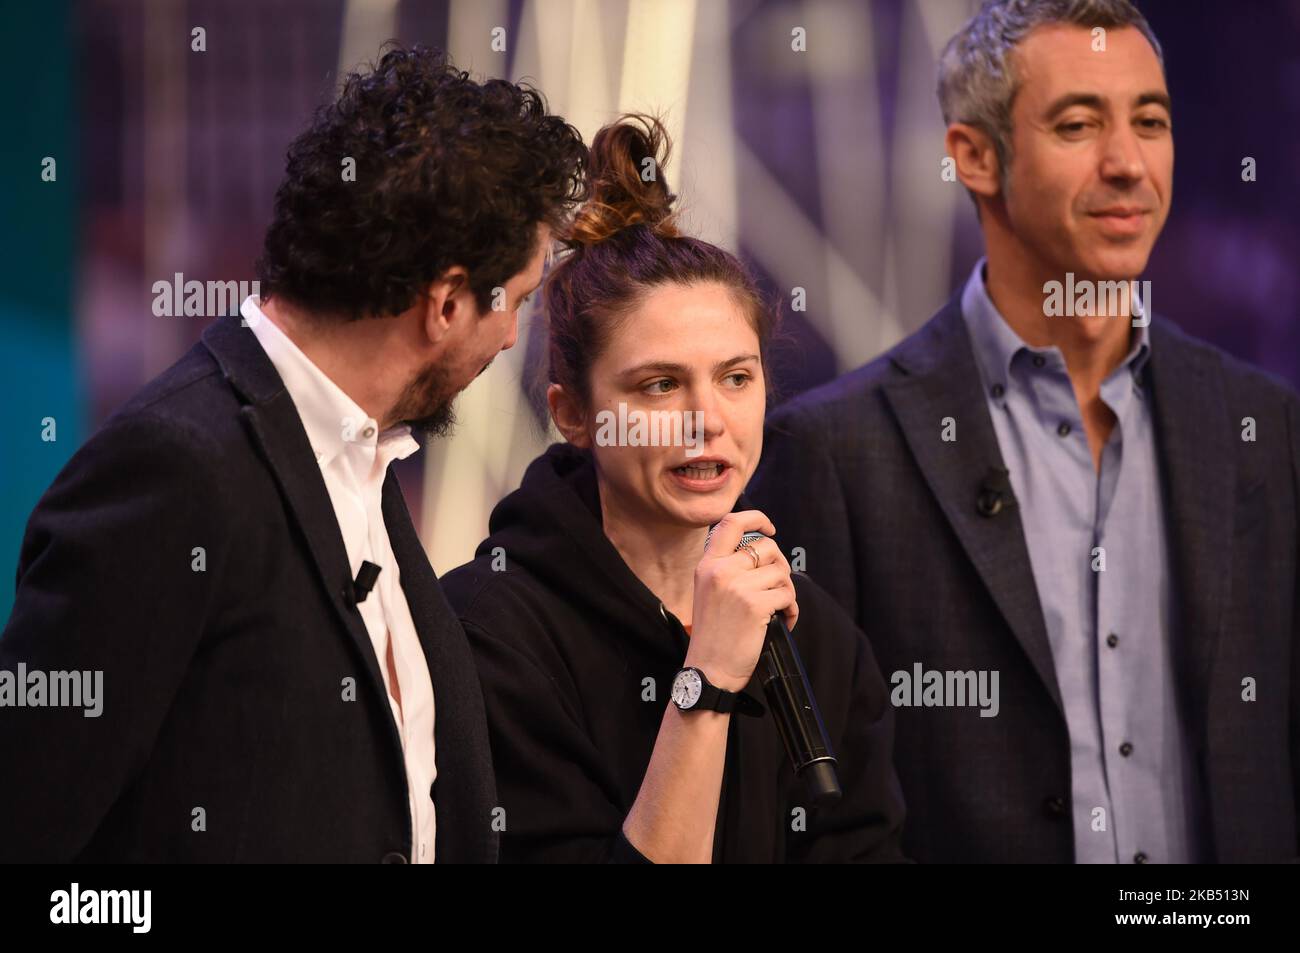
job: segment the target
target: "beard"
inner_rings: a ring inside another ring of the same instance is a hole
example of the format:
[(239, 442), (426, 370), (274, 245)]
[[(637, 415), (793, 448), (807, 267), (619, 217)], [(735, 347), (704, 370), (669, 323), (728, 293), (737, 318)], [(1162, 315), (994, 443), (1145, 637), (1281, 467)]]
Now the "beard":
[[(453, 405), (455, 399), (463, 388), (455, 385), (445, 367), (438, 364), (432, 364), (421, 372), (408, 384), (399, 397), (394, 409), (395, 418), (428, 437), (446, 437), (453, 432), (456, 422)], [(492, 358), (475, 374), (475, 379), (483, 374), (493, 362)]]
[(428, 437), (445, 437), (453, 431), (455, 424), (453, 402), (459, 391), (452, 382), (445, 367), (434, 363), (415, 376), (400, 395), (394, 409), (395, 418)]

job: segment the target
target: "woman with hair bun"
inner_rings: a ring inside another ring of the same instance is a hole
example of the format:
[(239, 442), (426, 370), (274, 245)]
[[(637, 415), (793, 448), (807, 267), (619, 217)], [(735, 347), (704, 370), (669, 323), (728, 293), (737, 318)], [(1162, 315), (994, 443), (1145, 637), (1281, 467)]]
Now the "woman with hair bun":
[[(564, 439), (530, 464), (520, 487), (497, 505), (475, 559), (441, 580), (474, 649), (486, 703), (499, 796), (502, 860), (529, 862), (773, 862), (898, 860), (903, 804), (891, 762), (893, 711), (867, 639), (828, 596), (789, 564), (775, 541), (780, 531), (740, 496), (761, 455), (773, 315), (744, 266), (731, 253), (678, 232), (664, 170), (670, 142), (656, 119), (627, 115), (596, 134), (591, 151), (591, 194), (567, 232), (568, 251), (547, 277), (544, 303), (549, 335), (548, 411)], [(810, 804), (792, 770), (754, 673), (770, 617), (780, 611), (792, 628), (837, 759), (843, 798), (826, 809)], [(737, 548), (750, 530), (768, 537)]]

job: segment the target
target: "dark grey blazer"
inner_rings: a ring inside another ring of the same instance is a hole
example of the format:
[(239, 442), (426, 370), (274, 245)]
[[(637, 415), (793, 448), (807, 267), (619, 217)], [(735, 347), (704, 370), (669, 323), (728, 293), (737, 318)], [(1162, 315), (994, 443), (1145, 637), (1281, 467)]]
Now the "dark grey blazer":
[[(971, 708), (898, 708), (895, 755), (908, 813), (903, 844), (906, 855), (923, 862), (1072, 861), (1069, 739), (1045, 627), (1016, 506), (985, 516), (976, 502), (989, 469), (1004, 466), (957, 297), (919, 331), (873, 362), (784, 405), (769, 418), (762, 464), (747, 492), (775, 523), (783, 550), (803, 547), (808, 573), (844, 605), (871, 639), (884, 677), (922, 662), (927, 669), (1000, 671), (1001, 711), (983, 719)], [(1174, 636), (1178, 684), (1208, 805), (1214, 854), (1222, 862), (1282, 861), (1297, 856), (1297, 798), (1300, 794), (1300, 619), (1297, 603), (1297, 520), (1300, 473), (1300, 403), (1294, 393), (1257, 371), (1155, 318), (1152, 325), (1151, 383), (1179, 616)], [(939, 439), (945, 416), (957, 420), (957, 440)], [(1243, 678), (1256, 679), (1257, 701), (1242, 701)], [(1255, 442), (1240, 439), (1245, 416), (1256, 422)]]
[[(411, 855), (411, 833), (403, 753), (371, 642), (355, 603), (342, 535), (297, 409), (251, 330), (231, 316), (214, 322), (190, 352), (141, 391), (73, 456), (30, 517), (20, 555), (16, 601), (0, 642), (0, 669), (102, 670), (104, 707), (98, 719), (71, 708), (0, 708), (0, 861), (401, 861)], [(436, 704), (436, 860), (492, 863), (498, 853), (491, 812), (496, 800), (482, 697), (469, 648), (422, 549), (392, 472), (383, 486), (383, 513), (433, 684)]]

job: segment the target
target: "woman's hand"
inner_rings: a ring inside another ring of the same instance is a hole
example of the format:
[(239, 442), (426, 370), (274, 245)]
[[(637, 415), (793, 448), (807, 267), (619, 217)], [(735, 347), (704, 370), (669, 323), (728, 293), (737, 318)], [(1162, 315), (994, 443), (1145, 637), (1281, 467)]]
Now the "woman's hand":
[[(692, 631), (685, 666), (699, 668), (714, 686), (729, 691), (740, 691), (748, 684), (760, 656), (771, 617), (780, 610), (785, 612), (787, 625), (793, 628), (799, 612), (789, 564), (772, 537), (776, 529), (762, 512), (751, 510), (730, 513), (717, 524), (695, 573)], [(736, 550), (744, 532), (759, 531), (767, 538), (751, 542), (746, 549)], [(757, 554), (757, 563), (750, 550)]]

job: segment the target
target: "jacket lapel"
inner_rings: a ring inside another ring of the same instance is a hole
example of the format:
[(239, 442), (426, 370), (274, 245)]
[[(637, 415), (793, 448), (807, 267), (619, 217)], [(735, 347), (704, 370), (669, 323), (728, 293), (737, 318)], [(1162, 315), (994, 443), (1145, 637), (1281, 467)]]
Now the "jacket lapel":
[[(382, 699), (388, 697), (372, 644), (353, 597), (353, 579), (335, 512), (298, 412), (277, 372), (250, 329), (235, 316), (221, 318), (206, 329), (201, 338), (235, 391), (246, 401), (240, 413), (255, 443), (259, 447), (288, 504), (289, 512), (304, 536), (317, 573), (337, 617), (360, 655), (372, 686)], [(390, 735), (401, 757), (401, 740), (394, 724)]]
[(397, 478), (390, 469), (383, 486), (382, 508), (385, 524), (400, 571), (401, 583), (422, 645), (433, 688), (436, 709), (435, 734), (437, 773), (433, 793), (438, 820), (435, 843), (435, 860), (443, 862), (496, 862), (498, 842), (492, 828), (491, 808), (497, 803), (486, 725), (485, 708), (475, 666), (466, 637), (437, 580), (406, 507)]
[[(884, 392), (919, 468), (966, 553), (1058, 708), (1063, 710), (1050, 647), (1017, 506), (1004, 507), (994, 516), (983, 515), (977, 505), (981, 484), (992, 468), (1005, 468), (982, 387), (972, 347), (960, 311), (959, 298), (954, 298), (916, 335), (902, 344), (890, 357), (904, 375), (884, 385)], [(956, 440), (941, 440), (944, 417), (956, 421)]]
[(1165, 496), (1164, 502), (1176, 604), (1181, 607), (1174, 620), (1175, 659), (1185, 672), (1179, 684), (1191, 686), (1184, 699), (1192, 704), (1201, 738), (1204, 732), (1210, 668), (1223, 625), (1230, 568), (1236, 486), (1234, 441), (1239, 439), (1236, 423), (1229, 418), (1219, 357), (1209, 350), (1191, 345), (1181, 333), (1156, 319), (1151, 328), (1153, 343), (1149, 365), (1156, 431)]

